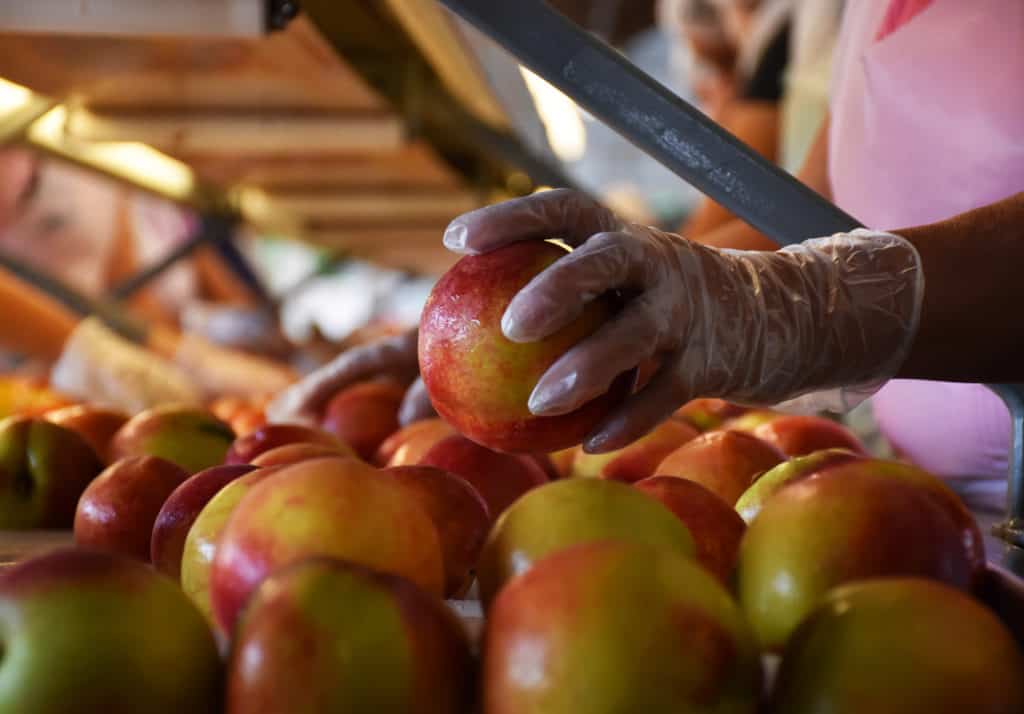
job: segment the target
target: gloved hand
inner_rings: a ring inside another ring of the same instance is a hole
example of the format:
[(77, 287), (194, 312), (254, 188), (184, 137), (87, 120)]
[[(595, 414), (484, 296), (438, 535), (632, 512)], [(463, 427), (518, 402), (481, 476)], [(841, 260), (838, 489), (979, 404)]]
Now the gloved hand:
[(281, 393), (268, 405), (266, 412), (269, 422), (313, 422), (318, 412), (336, 392), (355, 382), (381, 376), (391, 377), (403, 383), (411, 383), (399, 411), (399, 422), (404, 425), (435, 414), (422, 381), (418, 377), (417, 339), (419, 330), (413, 330), (402, 335), (385, 338), (348, 350)]
[(536, 415), (567, 413), (607, 390), (614, 377), (652, 357), (661, 361), (658, 372), (599, 426), (583, 445), (591, 452), (617, 449), (646, 433), (692, 397), (718, 397), (752, 405), (774, 404), (818, 390), (843, 388), (831, 394), (834, 406), (848, 406), (895, 374), (908, 353), (919, 321), (924, 285), (918, 252), (907, 240), (891, 234), (861, 231), (813, 240), (775, 252), (717, 250), (652, 228), (627, 224), (583, 194), (558, 189), (480, 209), (456, 219), (445, 232), (444, 245), (459, 253), (482, 253), (515, 241), (559, 238), (577, 248), (533, 279), (509, 304), (501, 324), (507, 338), (526, 343), (551, 334), (578, 316), (586, 302), (609, 290), (621, 290), (628, 299), (619, 314), (556, 361), (536, 385), (528, 405)]
[(155, 405), (170, 403), (200, 404), (202, 396), (200, 389), (183, 370), (156, 354), (122, 338), (107, 328), (97, 318), (87, 318), (78, 325), (66, 341), (63, 351), (51, 373), (51, 385), (63, 393), (122, 410), (132, 414)]

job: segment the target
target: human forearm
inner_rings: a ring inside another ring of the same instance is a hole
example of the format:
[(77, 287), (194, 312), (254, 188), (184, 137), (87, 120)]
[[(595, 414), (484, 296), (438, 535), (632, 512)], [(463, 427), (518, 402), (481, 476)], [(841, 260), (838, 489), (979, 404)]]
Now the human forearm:
[(1024, 369), (1018, 352), (1024, 345), (1024, 321), (1018, 312), (1024, 304), (1024, 279), (1020, 273), (1024, 262), (1024, 192), (1005, 200), (932, 225), (893, 231), (912, 242), (920, 252), (926, 284), (921, 324), (909, 356), (899, 373), (901, 377), (969, 381), (1018, 381), (1024, 379)]

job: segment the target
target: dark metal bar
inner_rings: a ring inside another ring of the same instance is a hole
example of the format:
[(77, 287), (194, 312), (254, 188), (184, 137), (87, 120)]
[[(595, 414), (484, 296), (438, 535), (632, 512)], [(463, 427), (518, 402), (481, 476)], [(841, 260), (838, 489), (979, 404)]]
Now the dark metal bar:
[(227, 266), (246, 286), (256, 297), (262, 306), (269, 309), (275, 308), (275, 302), (259, 276), (250, 264), (247, 258), (239, 249), (233, 238), (236, 224), (224, 222), (220, 228), (222, 232), (218, 239), (211, 242), (211, 247), (216, 251)]
[(233, 234), (236, 224), (235, 218), (214, 214), (203, 214), (195, 234), (157, 261), (114, 287), (111, 292), (113, 299), (121, 301), (126, 300), (158, 278), (176, 263), (189, 256), (202, 246), (207, 245), (218, 252), (230, 270), (266, 305), (272, 305), (273, 301), (258, 276), (233, 242)]
[(208, 229), (209, 223), (204, 219), (199, 225), (193, 235), (169, 252), (159, 260), (116, 285), (110, 291), (112, 298), (119, 301), (127, 300), (162, 275), (179, 261), (191, 255), (201, 246), (212, 241)]
[(681, 177), (780, 244), (787, 244), (857, 228), (858, 221), (758, 154), (685, 101), (635, 67), (612, 48), (583, 31), (543, 0), (499, 2), (492, 0), (439, 0), (442, 4), (504, 46), (526, 66), (575, 100), (578, 104)]

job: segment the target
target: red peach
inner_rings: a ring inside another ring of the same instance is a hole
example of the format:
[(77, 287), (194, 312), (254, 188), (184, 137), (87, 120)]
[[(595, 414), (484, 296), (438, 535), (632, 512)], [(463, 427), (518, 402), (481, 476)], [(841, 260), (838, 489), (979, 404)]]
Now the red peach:
[(653, 475), (656, 469), (667, 456), (688, 442), (699, 436), (698, 430), (689, 424), (680, 421), (668, 420), (660, 424), (652, 431), (624, 448), (615, 451), (599, 454), (578, 453), (572, 467), (572, 477), (596, 477), (632, 483)]
[(225, 458), (225, 464), (241, 464), (252, 463), (255, 458), (267, 451), (289, 444), (318, 444), (330, 447), (341, 453), (351, 455), (355, 454), (349, 447), (335, 436), (323, 430), (296, 424), (269, 424), (239, 438), (232, 443)]
[(461, 477), (434, 467), (421, 465), (386, 468), (381, 472), (392, 477), (408, 490), (431, 518), (438, 532), (446, 573), (445, 596), (460, 597), (467, 590), (491, 521), (486, 503), (477, 491)]
[(746, 528), (745, 522), (725, 501), (698, 483), (685, 479), (667, 476), (655, 476), (636, 482), (635, 487), (658, 500), (677, 516), (686, 526), (694, 540), (696, 548), (696, 559), (724, 584), (728, 584), (736, 564), (740, 543)]
[(602, 296), (588, 302), (579, 317), (559, 331), (539, 341), (518, 344), (507, 339), (501, 329), (502, 314), (515, 294), (539, 273), (566, 254), (564, 249), (548, 242), (524, 241), (483, 254), (462, 257), (436, 284), (422, 313), (419, 336), (419, 358), (421, 374), (436, 411), (462, 434), (486, 447), (505, 452), (551, 452), (577, 444), (627, 395), (635, 379), (635, 369), (618, 379), (607, 392), (568, 414), (536, 417), (528, 408), (528, 399), (539, 379), (556, 360), (607, 321), (615, 309), (612, 299)]
[(110, 444), (115, 434), (128, 420), (128, 415), (116, 410), (90, 405), (81, 404), (69, 406), (46, 412), (43, 416), (46, 420), (77, 432), (89, 443), (104, 462), (109, 463), (108, 455)]
[(460, 476), (476, 489), (485, 500), (492, 518), (497, 518), (512, 503), (529, 490), (548, 482), (546, 474), (533, 460), (517, 455), (495, 452), (460, 435), (452, 435), (434, 445), (421, 460), (422, 465), (434, 466)]
[(332, 397), (325, 409), (321, 425), (326, 430), (353, 447), (360, 457), (369, 461), (383, 441), (399, 428), (398, 413), (406, 388), (394, 382), (381, 380), (358, 383), (344, 389)]
[(867, 454), (860, 441), (848, 429), (834, 421), (820, 417), (805, 415), (786, 415), (771, 420), (754, 429), (754, 435), (773, 445), (789, 457), (801, 456), (817, 451), (833, 448), (843, 448), (858, 454)]
[(411, 424), (396, 431), (381, 444), (372, 461), (379, 466), (401, 466), (417, 464), (431, 447), (440, 440), (455, 433), (455, 429), (442, 419), (425, 419)]
[(437, 529), (419, 503), (395, 480), (383, 476), (378, 470), (352, 458), (331, 458), (306, 461), (283, 467), (251, 487), (231, 514), (217, 544), (210, 579), (210, 597), (217, 622), (224, 631), (230, 632), (246, 599), (270, 573), (279, 568), (312, 556), (334, 557), (406, 577), (433, 594), (441, 596), (444, 589), (444, 566)]
[(191, 527), (207, 503), (224, 487), (238, 478), (254, 470), (255, 466), (238, 464), (212, 467), (193, 475), (174, 489), (164, 502), (154, 522), (150, 542), (150, 559), (156, 569), (179, 581), (186, 538)]
[(705, 433), (674, 451), (655, 469), (654, 474), (684, 478), (700, 483), (732, 506), (758, 475), (784, 461), (784, 455), (773, 446), (747, 433), (734, 431), (714, 431)]
[(76, 544), (95, 547), (149, 562), (151, 534), (158, 514), (167, 497), (190, 476), (187, 472), (175, 464), (157, 457), (143, 456), (123, 459), (114, 463), (89, 484), (79, 500), (74, 521), (74, 535)]

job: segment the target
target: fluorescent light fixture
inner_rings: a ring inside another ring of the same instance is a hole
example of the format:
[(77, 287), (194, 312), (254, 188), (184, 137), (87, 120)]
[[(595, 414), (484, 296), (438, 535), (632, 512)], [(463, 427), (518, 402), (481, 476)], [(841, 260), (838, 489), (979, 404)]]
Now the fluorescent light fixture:
[(521, 65), (519, 69), (547, 134), (548, 141), (557, 157), (565, 162), (573, 162), (582, 158), (586, 149), (586, 129), (579, 110), (575, 103), (559, 90)]

